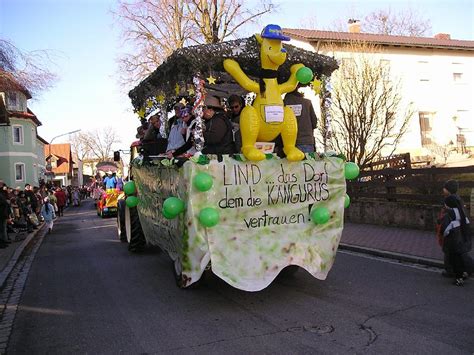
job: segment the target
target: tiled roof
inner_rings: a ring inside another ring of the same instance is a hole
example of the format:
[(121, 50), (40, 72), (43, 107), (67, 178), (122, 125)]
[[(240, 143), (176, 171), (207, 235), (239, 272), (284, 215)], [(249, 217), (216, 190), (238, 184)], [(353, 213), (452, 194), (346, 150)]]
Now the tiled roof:
[(44, 151), (47, 158), (51, 155), (59, 158), (57, 162), (57, 167), (52, 169), (55, 174), (68, 174), (72, 172), (72, 163), (71, 146), (68, 142), (64, 144), (48, 144), (44, 146)]
[(288, 36), (294, 39), (299, 39), (307, 41), (314, 41), (337, 42), (343, 43), (351, 41), (362, 41), (380, 45), (435, 48), (440, 48), (464, 50), (470, 51), (474, 50), (474, 41), (466, 40), (458, 40), (443, 38), (415, 37), (405, 36), (397, 36), (376, 34), (340, 32), (300, 29), (283, 28), (283, 33)]
[(50, 143), (43, 138), (41, 136), (37, 135), (37, 139), (42, 142), (42, 143), (46, 145)]
[(10, 110), (8, 111), (9, 115), (9, 117), (31, 119), (37, 126), (41, 126), (42, 124), (34, 113), (29, 109), (27, 109), (27, 112), (19, 111), (14, 111)]
[(32, 97), (29, 91), (15, 79), (15, 77), (10, 73), (0, 69), (0, 91), (9, 91), (14, 90), (19, 91), (25, 94), (27, 98), (27, 99), (31, 99)]

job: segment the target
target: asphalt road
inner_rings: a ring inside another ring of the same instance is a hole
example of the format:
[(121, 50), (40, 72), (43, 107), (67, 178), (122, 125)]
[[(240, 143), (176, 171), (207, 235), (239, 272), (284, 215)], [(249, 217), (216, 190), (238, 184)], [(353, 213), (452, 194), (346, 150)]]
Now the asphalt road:
[(474, 279), (469, 280), (465, 287), (454, 287), (436, 271), (340, 252), (326, 281), (318, 281), (302, 270), (292, 277), (280, 278), (263, 291), (252, 293), (237, 290), (215, 277), (209, 277), (200, 289), (183, 290), (176, 288), (170, 260), (165, 254), (151, 251), (138, 255), (130, 254), (124, 243), (119, 242), (116, 236), (115, 219), (99, 219), (89, 202), (78, 208), (69, 210), (56, 225), (53, 234), (46, 236), (34, 259), (20, 302), (8, 344), (8, 354), (118, 354), (187, 354), (191, 353), (214, 354), (377, 353), (470, 354), (474, 353)]

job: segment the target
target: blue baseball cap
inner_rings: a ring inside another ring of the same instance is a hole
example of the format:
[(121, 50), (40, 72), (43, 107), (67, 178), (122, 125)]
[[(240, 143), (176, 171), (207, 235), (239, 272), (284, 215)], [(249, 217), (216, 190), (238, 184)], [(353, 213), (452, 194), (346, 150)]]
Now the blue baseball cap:
[(278, 25), (273, 24), (269, 24), (262, 30), (261, 35), (262, 38), (275, 39), (283, 41), (289, 41), (290, 37), (283, 35), (281, 27)]

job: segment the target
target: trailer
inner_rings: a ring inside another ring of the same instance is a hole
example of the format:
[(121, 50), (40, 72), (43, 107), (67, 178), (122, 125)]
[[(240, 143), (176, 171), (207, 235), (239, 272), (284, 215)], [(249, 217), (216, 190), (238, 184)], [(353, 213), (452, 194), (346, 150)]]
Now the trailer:
[[(204, 274), (210, 272), (234, 287), (247, 291), (258, 291), (264, 289), (284, 270), (296, 266), (304, 269), (317, 279), (325, 280), (334, 262), (343, 228), (344, 209), (347, 205), (346, 184), (348, 162), (340, 155), (333, 153), (307, 153), (292, 160), (268, 152), (258, 161), (250, 159), (244, 154), (220, 155), (197, 154), (191, 157), (170, 159), (162, 155), (150, 155), (140, 149), (140, 143), (133, 143), (130, 173), (133, 181), (127, 183), (124, 189), (128, 197), (119, 203), (118, 216), (118, 230), (121, 240), (128, 242), (130, 251), (140, 251), (146, 246), (157, 246), (167, 253), (171, 259), (178, 286), (185, 288), (197, 284)], [(254, 68), (258, 61), (259, 41), (252, 37), (218, 44), (195, 46), (177, 50), (147, 78), (129, 93), (136, 111), (142, 114), (157, 101), (166, 112), (186, 96), (180, 88), (189, 92), (190, 85), (196, 84), (197, 96), (210, 93), (225, 96), (237, 90), (234, 80), (225, 71), (223, 60), (228, 59), (239, 61), (241, 68), (252, 77), (258, 77), (259, 70)], [(278, 72), (278, 82), (291, 81), (295, 63), (302, 62), (319, 76), (328, 75), (338, 67), (334, 59), (290, 46), (284, 46), (287, 59)], [(197, 83), (207, 75), (218, 78), (217, 84), (209, 82), (199, 89)]]

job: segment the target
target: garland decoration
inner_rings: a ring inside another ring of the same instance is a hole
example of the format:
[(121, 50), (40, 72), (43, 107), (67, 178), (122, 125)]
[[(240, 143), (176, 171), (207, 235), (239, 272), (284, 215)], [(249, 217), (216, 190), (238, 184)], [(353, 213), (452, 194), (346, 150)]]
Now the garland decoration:
[(193, 136), (195, 147), (198, 153), (200, 153), (204, 147), (203, 124), (202, 118), (203, 114), (203, 108), (205, 96), (204, 81), (197, 75), (193, 77), (193, 81), (195, 88), (195, 101), (193, 109), (193, 113), (195, 117), (196, 122)]
[[(260, 75), (260, 54), (259, 45), (254, 36), (250, 37), (213, 44), (206, 44), (187, 47), (178, 49), (174, 52), (152, 73), (137, 86), (128, 93), (136, 112), (146, 105), (146, 101), (159, 93), (167, 98), (163, 106), (166, 110), (181, 99), (182, 90), (198, 72), (202, 78), (218, 79), (216, 84), (209, 84), (213, 86), (222, 86), (236, 83), (231, 77), (226, 75), (223, 66), (223, 59), (230, 58), (237, 60), (245, 73), (257, 81)], [(288, 44), (284, 44), (287, 54), (287, 61), (279, 68), (277, 78), (279, 82), (284, 82), (289, 78), (291, 65), (298, 63), (304, 63), (319, 77), (324, 74), (328, 76), (339, 66), (334, 58), (308, 51)]]

